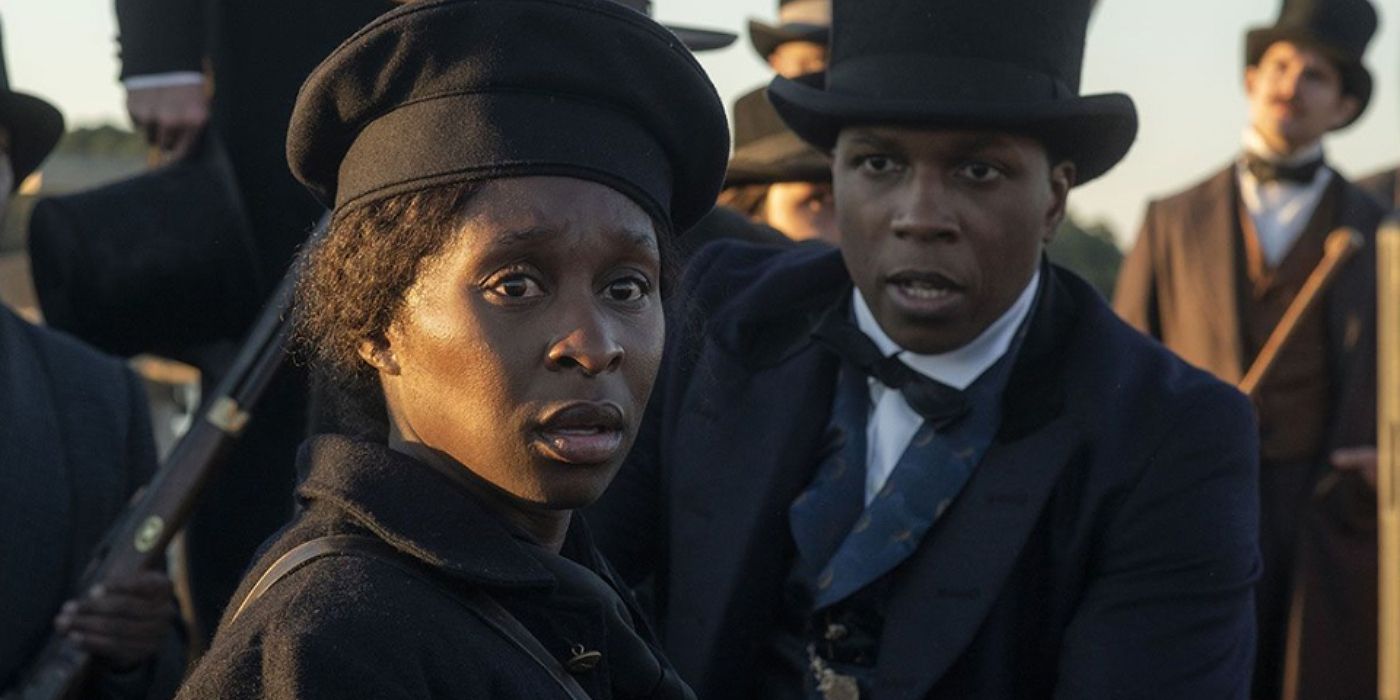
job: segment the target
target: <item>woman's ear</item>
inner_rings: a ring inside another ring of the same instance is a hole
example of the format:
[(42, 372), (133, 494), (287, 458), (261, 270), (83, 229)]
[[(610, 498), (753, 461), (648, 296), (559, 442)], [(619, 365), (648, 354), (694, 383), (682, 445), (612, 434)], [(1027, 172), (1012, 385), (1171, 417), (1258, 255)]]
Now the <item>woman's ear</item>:
[(401, 370), (391, 344), (385, 336), (381, 335), (374, 338), (367, 338), (362, 340), (358, 348), (358, 354), (363, 360), (381, 373), (396, 376), (400, 374)]

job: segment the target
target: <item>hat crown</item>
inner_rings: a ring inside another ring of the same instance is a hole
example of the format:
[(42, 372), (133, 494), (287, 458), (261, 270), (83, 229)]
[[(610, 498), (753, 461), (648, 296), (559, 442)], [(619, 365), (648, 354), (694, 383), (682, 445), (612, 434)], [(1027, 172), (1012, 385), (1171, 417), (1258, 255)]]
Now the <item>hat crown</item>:
[(1319, 43), (1344, 54), (1354, 60), (1360, 60), (1378, 28), (1378, 19), (1376, 10), (1368, 0), (1284, 0), (1275, 28), (1292, 31), (1312, 38)]
[[(1018, 72), (1046, 77), (1070, 93), (1078, 94), (1086, 33), (1093, 0), (874, 0), (834, 0), (831, 62), (832, 80), (839, 80), (840, 64), (884, 59), (886, 73), (946, 72), (946, 66), (960, 64), (1004, 64)], [(977, 80), (975, 73), (969, 73), (965, 80)], [(911, 76), (910, 85), (918, 84), (917, 76)]]

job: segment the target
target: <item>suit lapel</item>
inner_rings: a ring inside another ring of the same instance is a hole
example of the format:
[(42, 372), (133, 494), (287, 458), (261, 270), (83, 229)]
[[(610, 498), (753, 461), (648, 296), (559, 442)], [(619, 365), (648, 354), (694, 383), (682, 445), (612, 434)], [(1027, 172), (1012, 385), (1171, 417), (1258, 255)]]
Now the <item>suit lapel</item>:
[(1220, 173), (1206, 185), (1200, 207), (1193, 212), (1193, 218), (1185, 223), (1189, 228), (1183, 237), (1186, 256), (1184, 269), (1189, 277), (1195, 278), (1188, 270), (1199, 269), (1202, 287), (1192, 295), (1202, 300), (1202, 318), (1188, 320), (1207, 324), (1210, 349), (1207, 368), (1225, 382), (1236, 383), (1243, 377), (1244, 355), (1240, 321), (1239, 284), (1239, 192), (1233, 164)]
[(876, 694), (881, 697), (921, 699), (969, 645), (994, 604), (1063, 469), (1081, 440), (1080, 432), (1065, 409), (1063, 340), (1075, 321), (1077, 303), (1052, 270), (1005, 395), (1005, 415), (998, 437), (949, 511), (933, 529), (894, 580), (882, 638)]

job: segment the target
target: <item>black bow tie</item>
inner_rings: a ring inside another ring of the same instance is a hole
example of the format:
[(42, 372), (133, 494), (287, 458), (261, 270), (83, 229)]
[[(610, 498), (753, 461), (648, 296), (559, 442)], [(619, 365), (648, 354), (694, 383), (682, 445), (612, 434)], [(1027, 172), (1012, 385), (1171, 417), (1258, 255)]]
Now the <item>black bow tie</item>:
[(900, 391), (911, 408), (939, 431), (950, 427), (966, 414), (970, 408), (964, 392), (921, 374), (896, 358), (884, 356), (874, 342), (842, 313), (838, 311), (828, 314), (813, 332), (813, 338), (866, 375), (876, 379), (886, 386)]
[(1260, 183), (1277, 182), (1300, 184), (1308, 184), (1313, 181), (1319, 168), (1324, 165), (1324, 159), (1320, 157), (1306, 162), (1294, 165), (1275, 163), (1253, 154), (1247, 154), (1245, 158), (1245, 165), (1248, 170)]

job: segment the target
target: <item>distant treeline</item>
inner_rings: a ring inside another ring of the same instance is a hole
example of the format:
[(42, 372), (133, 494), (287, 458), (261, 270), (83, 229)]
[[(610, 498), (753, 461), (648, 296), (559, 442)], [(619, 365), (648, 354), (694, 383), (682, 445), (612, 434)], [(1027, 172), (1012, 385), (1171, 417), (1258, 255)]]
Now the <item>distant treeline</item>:
[(134, 132), (108, 124), (94, 127), (83, 127), (68, 131), (60, 141), (55, 150), (55, 154), (62, 155), (97, 158), (144, 158), (146, 151), (146, 146), (142, 138)]

